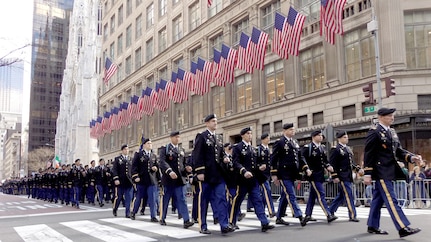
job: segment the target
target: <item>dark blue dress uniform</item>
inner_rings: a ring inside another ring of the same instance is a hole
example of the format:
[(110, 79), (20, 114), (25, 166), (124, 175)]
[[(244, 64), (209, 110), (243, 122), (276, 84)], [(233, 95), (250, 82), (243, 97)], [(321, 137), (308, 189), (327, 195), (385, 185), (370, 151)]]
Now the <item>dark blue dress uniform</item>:
[(268, 208), (269, 215), (270, 217), (274, 217), (275, 215), (274, 204), (273, 204), (271, 188), (270, 183), (270, 172), (271, 168), (270, 159), (270, 152), (269, 147), (268, 147), (261, 144), (257, 147), (257, 165), (258, 167), (265, 164), (266, 165), (266, 169), (264, 171), (257, 173), (263, 177), (258, 177), (259, 181), (261, 179), (261, 183), (260, 187), (262, 199), (263, 204)]
[(271, 156), (271, 175), (277, 176), (282, 187), (278, 210), (276, 215), (278, 223), (283, 223), (281, 218), (286, 210), (287, 205), (289, 205), (293, 216), (302, 220), (302, 212), (297, 202), (294, 185), (296, 180), (300, 180), (300, 172), (308, 169), (307, 163), (301, 153), (300, 148), (296, 140), (283, 136), (273, 144), (273, 152)]
[(331, 175), (333, 179), (338, 178), (340, 181), (338, 185), (338, 194), (332, 202), (329, 208), (331, 214), (335, 213), (340, 205), (341, 205), (345, 202), (347, 203), (348, 213), (350, 221), (354, 221), (357, 222), (356, 213), (353, 190), (352, 191), (353, 182), (352, 171), (358, 172), (361, 168), (354, 164), (353, 158), (353, 154), (349, 147), (345, 145), (339, 143), (337, 146), (331, 149), (330, 159), (330, 163), (335, 171)]
[[(162, 225), (166, 225), (165, 221), (167, 213), (168, 206), (171, 199), (175, 199), (177, 208), (179, 213), (182, 217), (184, 221), (184, 228), (188, 228), (194, 224), (190, 221), (189, 216), (187, 205), (185, 198), (185, 187), (187, 175), (188, 175), (185, 168), (185, 154), (183, 149), (175, 146), (171, 143), (161, 147), (160, 152), (160, 167), (162, 175), (161, 180), (163, 187), (161, 202), (160, 207), (160, 222)], [(170, 175), (169, 175), (172, 171), (177, 175), (177, 179), (172, 179)]]
[[(151, 222), (159, 222), (156, 218), (157, 213), (156, 208), (157, 208), (156, 203), (155, 191), (156, 191), (158, 183), (158, 164), (157, 159), (155, 154), (150, 151), (143, 150), (135, 153), (132, 163), (132, 181), (134, 182), (135, 196), (132, 203), (132, 209), (131, 218), (134, 219), (142, 201), (143, 200), (148, 202), (150, 208)], [(139, 182), (135, 182), (137, 178), (139, 178)], [(146, 207), (146, 204), (142, 204), (142, 206)], [(153, 169), (155, 166), (156, 170)]]
[(71, 174), (72, 182), (73, 186), (72, 187), (73, 191), (73, 195), (71, 199), (72, 205), (73, 206), (77, 208), (79, 208), (79, 202), (80, 200), (83, 183), (85, 172), (84, 168), (81, 166), (73, 166), (70, 172)]
[[(394, 129), (388, 129), (377, 123), (376, 127), (370, 130), (367, 135), (364, 152), (364, 167), (365, 175), (370, 175), (375, 182), (375, 186), (373, 190), (373, 196), (368, 221), (368, 233), (387, 234), (387, 232), (379, 229), (380, 223), (380, 211), (383, 205), (386, 205), (390, 215), (401, 237), (416, 233), (421, 229), (412, 229), (408, 227), (410, 223), (400, 207), (396, 198), (392, 181), (399, 178), (404, 179), (406, 178), (398, 164), (397, 160), (412, 162), (412, 158), (413, 154), (402, 148), (398, 137)], [(393, 113), (395, 109), (380, 108), (378, 114), (384, 116)]]
[(130, 205), (133, 195), (132, 183), (131, 178), (131, 159), (127, 156), (122, 155), (115, 157), (113, 164), (112, 172), (114, 183), (117, 179), (120, 183), (119, 185), (115, 185), (114, 192), (113, 212), (114, 216), (117, 216), (117, 211), (121, 201), (124, 195), (125, 215), (126, 217), (130, 217)]
[[(325, 182), (324, 175), (324, 169), (330, 166), (327, 157), (324, 145), (318, 145), (312, 142), (303, 147), (301, 153), (305, 159), (307, 163), (309, 168), (312, 172), (312, 176), (306, 178), (310, 181), (310, 193), (305, 212), (306, 217), (302, 220), (301, 225), (305, 226), (308, 221), (310, 220), (315, 203), (316, 198), (321, 207), (329, 222), (331, 222), (337, 218), (330, 213), (325, 197), (325, 191), (323, 186), (323, 182)], [(311, 136), (315, 136), (317, 132), (313, 132)], [(320, 134), (321, 132), (317, 133)]]
[(108, 185), (107, 183), (108, 179), (107, 177), (109, 173), (109, 168), (105, 165), (100, 165), (95, 168), (94, 175), (95, 184), (96, 192), (96, 197), (98, 200), (100, 208), (104, 206), (104, 201), (105, 197), (108, 192)]
[[(200, 232), (207, 234), (211, 232), (207, 229), (207, 221), (206, 221), (209, 202), (211, 201), (215, 215), (218, 219), (222, 233), (231, 232), (231, 229), (228, 224), (228, 204), (226, 196), (226, 191), (223, 166), (223, 145), (221, 137), (218, 135), (213, 134), (208, 130), (196, 135), (193, 153), (193, 157), (194, 169), (196, 176), (200, 174), (204, 174), (204, 181), (198, 181), (197, 184), (199, 193), (198, 194), (199, 199), (198, 220), (201, 229)], [(215, 117), (210, 115), (205, 119), (205, 123)]]
[[(255, 208), (255, 213), (260, 221), (262, 227), (262, 231), (273, 228), (273, 226), (269, 225), (269, 221), (265, 214), (264, 208), (260, 193), (260, 186), (258, 178), (261, 172), (259, 169), (257, 161), (257, 153), (255, 148), (248, 144), (243, 141), (236, 144), (233, 148), (233, 163), (236, 172), (240, 174), (239, 184), (237, 192), (238, 196), (235, 202), (232, 206), (234, 208), (234, 212), (232, 213), (234, 217), (233, 222), (236, 223), (237, 219), (238, 212), (243, 201), (246, 195), (248, 194), (248, 199), (250, 199), (254, 208)], [(244, 175), (247, 171), (252, 173), (253, 177), (249, 178), (245, 178)], [(241, 136), (252, 129), (245, 129), (241, 130)]]

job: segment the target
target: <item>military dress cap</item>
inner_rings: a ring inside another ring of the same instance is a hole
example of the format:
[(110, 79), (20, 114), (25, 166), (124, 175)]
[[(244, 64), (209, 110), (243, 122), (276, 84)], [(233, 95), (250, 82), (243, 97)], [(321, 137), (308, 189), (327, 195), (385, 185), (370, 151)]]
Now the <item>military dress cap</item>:
[(313, 131), (311, 134), (312, 137), (316, 136), (323, 133), (322, 132), (321, 130), (316, 130), (317, 131)]
[(377, 113), (379, 116), (383, 116), (391, 114), (395, 112), (397, 110), (394, 108), (380, 108)]
[(261, 135), (261, 140), (265, 139), (265, 138), (269, 137), (269, 134), (267, 133), (265, 133)]
[(143, 138), (142, 140), (142, 144), (145, 144), (150, 141), (150, 138)]
[(341, 138), (345, 135), (347, 135), (347, 132), (345, 131), (338, 131), (336, 134), (336, 138)]
[(128, 146), (129, 145), (125, 144), (121, 146), (121, 150), (126, 149), (124, 148), (128, 148)]
[(181, 133), (178, 131), (173, 131), (170, 133), (170, 137), (173, 137), (178, 135)]
[(250, 127), (245, 127), (247, 128), (243, 128), (240, 132), (240, 135), (243, 135), (247, 133), (247, 132), (252, 130), (252, 128)]
[(230, 143), (225, 143), (223, 147), (225, 148), (231, 145)]
[(294, 127), (294, 124), (292, 123), (287, 123), (283, 125), (283, 129), (288, 129)]
[(206, 116), (204, 120), (206, 122), (207, 122), (215, 118), (216, 118), (216, 114), (210, 114)]

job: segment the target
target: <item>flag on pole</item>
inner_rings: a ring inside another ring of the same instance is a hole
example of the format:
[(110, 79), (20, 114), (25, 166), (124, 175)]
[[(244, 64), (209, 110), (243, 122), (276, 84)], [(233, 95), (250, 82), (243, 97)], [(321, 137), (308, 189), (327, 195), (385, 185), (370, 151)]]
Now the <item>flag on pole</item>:
[(105, 74), (103, 79), (105, 84), (107, 85), (110, 78), (114, 75), (118, 68), (118, 66), (114, 63), (107, 57), (105, 63)]
[(290, 7), (289, 12), (287, 18), (287, 28), (285, 38), (286, 47), (285, 49), (289, 55), (299, 56), (299, 49), (300, 39), (302, 31), (303, 26), (305, 22), (305, 16), (298, 13), (294, 8)]
[(241, 35), (238, 50), (238, 57), (237, 68), (245, 71), (251, 73), (253, 73), (253, 67), (250, 63), (250, 37), (244, 33), (242, 31)]
[(60, 159), (57, 154), (56, 156), (55, 154), (55, 156), (52, 162), (52, 167), (56, 169), (60, 167), (61, 160)]
[(222, 86), (223, 81), (222, 79), (221, 61), (221, 52), (219, 51), (215, 48), (213, 48), (213, 53), (214, 51), (213, 58), (213, 80), (214, 84), (218, 86)]
[(234, 77), (235, 68), (237, 60), (238, 53), (237, 50), (231, 48), (223, 44), (222, 46), (221, 57), (221, 66), (222, 70), (221, 72), (223, 81), (222, 86), (226, 86), (226, 83), (233, 83), (234, 81), (235, 75)]
[(250, 48), (251, 51), (250, 56), (250, 62), (253, 67), (258, 69), (263, 70), (264, 66), (264, 60), (266, 52), (266, 47), (268, 40), (268, 34), (254, 27), (253, 26), (252, 34), (250, 38), (251, 43)]
[(321, 0), (320, 28), (320, 35), (324, 37), (325, 41), (333, 45), (335, 44), (335, 34), (343, 34), (343, 24), (342, 26), (343, 14), (344, 8), (347, 0)]

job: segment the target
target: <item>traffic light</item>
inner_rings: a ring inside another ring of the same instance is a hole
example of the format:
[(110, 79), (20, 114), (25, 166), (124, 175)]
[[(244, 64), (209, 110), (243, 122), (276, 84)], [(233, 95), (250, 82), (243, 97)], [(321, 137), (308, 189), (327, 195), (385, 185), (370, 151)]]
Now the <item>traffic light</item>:
[(387, 97), (391, 96), (396, 95), (395, 88), (395, 81), (393, 79), (389, 79), (389, 78), (385, 80), (385, 84), (386, 94)]
[(365, 102), (369, 104), (374, 104), (373, 88), (373, 84), (372, 83), (368, 83), (367, 85), (362, 88), (362, 89), (364, 93), (365, 98)]

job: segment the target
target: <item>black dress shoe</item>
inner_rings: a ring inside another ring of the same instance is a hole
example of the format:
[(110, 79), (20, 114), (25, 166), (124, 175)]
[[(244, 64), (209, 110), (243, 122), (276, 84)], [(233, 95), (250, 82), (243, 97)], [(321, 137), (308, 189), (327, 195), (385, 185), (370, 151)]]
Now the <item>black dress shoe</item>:
[(356, 218), (353, 218), (348, 220), (351, 222), (359, 222), (360, 220)]
[(239, 230), (240, 228), (239, 229), (238, 225), (230, 223), (229, 226), (235, 230)]
[(228, 226), (226, 227), (221, 229), (221, 233), (224, 234), (225, 234), (235, 231), (235, 230), (232, 226)]
[(276, 220), (276, 224), (287, 225), (289, 225), (289, 222), (285, 221), (281, 218), (277, 218)]
[(249, 209), (248, 207), (247, 212), (254, 212), (254, 209), (250, 208)]
[(219, 223), (219, 222), (218, 218), (214, 218), (213, 222), (215, 225)]
[(403, 228), (399, 230), (399, 234), (401, 238), (407, 236), (414, 234), (415, 234), (421, 231), (421, 229), (419, 228), (414, 228), (407, 227)]
[(165, 220), (161, 219), (159, 222), (161, 226), (162, 225), (165, 226), (166, 224)]
[(310, 216), (308, 221), (316, 221), (318, 220)]
[(268, 230), (275, 228), (275, 226), (274, 225), (270, 225), (269, 223), (267, 224), (262, 225), (261, 230), (262, 232), (266, 232)]
[[(130, 215), (131, 220), (135, 220), (135, 215), (136, 214), (132, 213)], [(126, 217), (127, 217), (127, 216), (126, 215)]]
[(178, 219), (182, 219), (183, 218), (181, 214), (179, 212), (178, 214)]
[(384, 235), (388, 235), (388, 232), (380, 229), (381, 228), (368, 227), (367, 231), (368, 233), (379, 234)]
[(244, 219), (244, 218), (246, 215), (246, 213), (240, 213), (237, 220), (240, 221), (243, 219)]
[(188, 220), (186, 222), (185, 220), (183, 227), (186, 229), (194, 225), (194, 223), (192, 221)]
[(269, 217), (272, 218), (276, 216), (276, 214), (270, 214)]
[(334, 215), (328, 215), (327, 218), (328, 223), (330, 223), (335, 220), (339, 218), (338, 217)]
[(152, 217), (150, 221), (153, 222), (159, 222), (159, 220), (157, 218), (153, 217), (153, 219)]
[(104, 206), (104, 203), (99, 203), (99, 206), (102, 207)]
[(301, 225), (302, 227), (306, 226), (307, 222), (309, 222), (311, 217), (307, 215), (307, 216), (304, 217), (301, 221)]
[(211, 234), (211, 231), (207, 229), (203, 229), (199, 231), (200, 233), (205, 234)]
[(131, 218), (131, 216), (129, 215), (125, 215), (125, 218)]
[(116, 218), (117, 216), (117, 210), (115, 209), (113, 209), (113, 214)]

